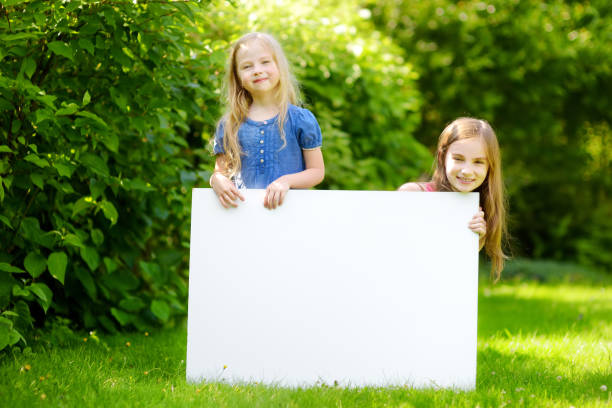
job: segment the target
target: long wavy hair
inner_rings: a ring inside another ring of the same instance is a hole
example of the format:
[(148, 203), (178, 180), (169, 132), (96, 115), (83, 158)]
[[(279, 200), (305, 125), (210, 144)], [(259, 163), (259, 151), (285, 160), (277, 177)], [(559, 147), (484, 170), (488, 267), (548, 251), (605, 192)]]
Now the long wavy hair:
[(504, 266), (504, 261), (509, 258), (502, 250), (502, 240), (506, 240), (507, 236), (506, 219), (506, 201), (502, 176), (500, 149), (495, 132), (487, 121), (468, 117), (463, 117), (455, 120), (444, 129), (439, 137), (433, 181), (437, 191), (454, 191), (446, 175), (445, 161), (448, 150), (451, 144), (458, 140), (478, 137), (484, 142), (488, 165), (488, 171), (484, 181), (475, 191), (480, 193), (480, 205), (484, 210), (487, 229), (485, 239), (485, 251), (491, 259), (491, 273), (498, 282)]
[(301, 105), (301, 99), (298, 85), (290, 69), (289, 64), (281, 46), (275, 38), (269, 34), (256, 32), (252, 32), (243, 36), (232, 45), (227, 63), (225, 80), (226, 112), (220, 121), (224, 126), (223, 144), (227, 174), (228, 177), (232, 177), (239, 173), (241, 168), (241, 156), (245, 155), (240, 147), (238, 136), (238, 131), (241, 125), (246, 119), (253, 100), (252, 95), (242, 86), (236, 61), (238, 49), (252, 42), (258, 41), (269, 49), (278, 68), (279, 74), (279, 83), (274, 91), (279, 110), (277, 123), (283, 144), (281, 148), (286, 145), (284, 129), (289, 104)]

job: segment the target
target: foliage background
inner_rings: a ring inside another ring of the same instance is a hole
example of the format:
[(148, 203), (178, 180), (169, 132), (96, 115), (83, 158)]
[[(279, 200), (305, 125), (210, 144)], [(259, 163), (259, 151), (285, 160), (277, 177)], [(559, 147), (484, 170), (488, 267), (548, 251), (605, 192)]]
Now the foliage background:
[(342, 0), (254, 2), (165, 2), (3, 0), (0, 15), (0, 347), (25, 343), (32, 327), (43, 325), (47, 314), (66, 316), (79, 327), (113, 330), (171, 325), (186, 312), (190, 193), (192, 186), (205, 186), (213, 164), (209, 143), (222, 110), (221, 84), (228, 45), (243, 33), (254, 30), (271, 32), (281, 41), (301, 83), (306, 106), (314, 112), (322, 128), (327, 174), (321, 189), (395, 190), (402, 182), (428, 176), (437, 137), (445, 124), (461, 114), (486, 118), (496, 127), (503, 150), (515, 255), (577, 262), (609, 272), (612, 264), (612, 206), (610, 202), (610, 76), (611, 8), (607, 2), (480, 1), (400, 1)]

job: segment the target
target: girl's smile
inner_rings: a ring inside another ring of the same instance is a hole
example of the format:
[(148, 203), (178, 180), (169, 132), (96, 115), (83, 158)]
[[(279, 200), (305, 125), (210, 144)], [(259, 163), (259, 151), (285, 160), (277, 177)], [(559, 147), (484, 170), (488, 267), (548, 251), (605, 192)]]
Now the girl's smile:
[(447, 178), (453, 189), (459, 192), (469, 192), (478, 188), (484, 181), (488, 172), (488, 162), (484, 143), (480, 137), (472, 137), (470, 138), (457, 140), (450, 145), (446, 154), (445, 166)]

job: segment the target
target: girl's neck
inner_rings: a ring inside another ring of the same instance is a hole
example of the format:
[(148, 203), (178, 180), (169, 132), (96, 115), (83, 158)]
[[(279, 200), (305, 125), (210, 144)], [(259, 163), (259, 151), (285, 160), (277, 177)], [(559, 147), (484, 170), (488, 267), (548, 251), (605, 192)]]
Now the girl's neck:
[(277, 115), (279, 112), (279, 107), (277, 103), (272, 96), (267, 98), (254, 98), (253, 102), (249, 108), (248, 117), (253, 120), (260, 121), (270, 119)]

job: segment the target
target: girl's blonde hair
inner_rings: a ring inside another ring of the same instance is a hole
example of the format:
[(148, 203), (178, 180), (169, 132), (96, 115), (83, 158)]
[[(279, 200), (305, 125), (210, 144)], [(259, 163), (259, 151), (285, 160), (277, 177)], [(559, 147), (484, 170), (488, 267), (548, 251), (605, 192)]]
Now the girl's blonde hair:
[(301, 101), (298, 84), (291, 72), (287, 59), (280, 45), (273, 36), (264, 33), (252, 32), (243, 36), (232, 45), (227, 63), (225, 83), (226, 99), (226, 112), (221, 120), (224, 124), (223, 146), (225, 154), (225, 160), (227, 172), (227, 176), (231, 177), (239, 173), (241, 168), (241, 156), (245, 153), (241, 150), (238, 138), (238, 131), (241, 125), (246, 119), (253, 99), (249, 92), (243, 87), (241, 83), (236, 60), (238, 50), (249, 43), (255, 41), (259, 41), (269, 49), (278, 68), (279, 74), (279, 82), (275, 90), (275, 96), (279, 109), (279, 114), (277, 122), (284, 148), (286, 144), (284, 129), (289, 104), (300, 105)]
[(492, 262), (491, 273), (495, 280), (499, 280), (505, 261), (508, 257), (502, 250), (502, 240), (506, 238), (507, 233), (506, 226), (506, 202), (502, 177), (500, 149), (495, 133), (487, 121), (468, 117), (463, 117), (455, 120), (444, 129), (439, 138), (437, 150), (436, 164), (433, 177), (436, 191), (454, 191), (446, 175), (445, 163), (447, 151), (451, 144), (458, 140), (478, 137), (484, 142), (488, 164), (488, 170), (486, 178), (480, 186), (474, 190), (480, 193), (480, 204), (484, 211), (487, 230), (485, 238), (485, 250)]

